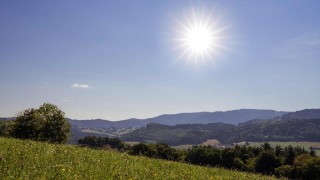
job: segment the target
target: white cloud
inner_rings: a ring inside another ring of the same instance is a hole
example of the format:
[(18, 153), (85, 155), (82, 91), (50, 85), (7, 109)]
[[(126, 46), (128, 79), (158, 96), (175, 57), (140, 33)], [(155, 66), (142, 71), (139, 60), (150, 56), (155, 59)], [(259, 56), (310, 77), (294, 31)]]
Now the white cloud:
[(76, 88), (83, 88), (86, 89), (91, 87), (87, 84), (86, 84), (82, 83), (84, 84), (79, 83), (75, 83), (73, 84), (69, 87)]

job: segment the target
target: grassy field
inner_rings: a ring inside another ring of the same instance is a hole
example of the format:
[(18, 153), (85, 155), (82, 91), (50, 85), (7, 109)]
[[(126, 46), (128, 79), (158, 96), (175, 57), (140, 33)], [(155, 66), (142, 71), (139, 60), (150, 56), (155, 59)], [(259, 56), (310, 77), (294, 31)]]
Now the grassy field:
[(108, 151), (96, 150), (69, 145), (55, 145), (30, 141), (17, 140), (13, 139), (0, 138), (0, 179), (276, 179), (272, 177), (240, 172), (227, 170), (220, 168), (210, 168), (191, 165), (182, 163), (159, 160), (136, 156), (131, 156), (124, 153), (120, 153), (113, 151)]
[[(296, 141), (288, 142), (283, 142), (273, 141), (268, 142), (270, 143), (272, 147), (275, 147), (277, 145), (281, 145), (283, 147), (291, 145), (295, 147), (295, 146), (299, 146), (304, 147), (308, 151), (311, 146), (316, 149), (315, 150), (318, 156), (320, 155), (320, 142), (294, 142)], [(264, 143), (265, 142), (250, 142), (250, 145), (253, 146), (262, 146), (260, 145)]]

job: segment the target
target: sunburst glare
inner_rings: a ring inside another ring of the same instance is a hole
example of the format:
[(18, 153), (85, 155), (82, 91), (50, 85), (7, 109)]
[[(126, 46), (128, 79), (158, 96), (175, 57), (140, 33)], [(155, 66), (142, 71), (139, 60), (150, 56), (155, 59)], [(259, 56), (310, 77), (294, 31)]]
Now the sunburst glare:
[(179, 38), (174, 38), (176, 48), (180, 51), (177, 60), (183, 60), (189, 63), (200, 65), (207, 64), (207, 62), (214, 62), (216, 57), (218, 56), (221, 49), (227, 49), (223, 46), (225, 37), (224, 33), (227, 28), (220, 25), (220, 19), (212, 14), (208, 14), (203, 11), (192, 9), (191, 13), (187, 14), (184, 19), (180, 20), (176, 20), (176, 25), (175, 30), (177, 33), (175, 36)]

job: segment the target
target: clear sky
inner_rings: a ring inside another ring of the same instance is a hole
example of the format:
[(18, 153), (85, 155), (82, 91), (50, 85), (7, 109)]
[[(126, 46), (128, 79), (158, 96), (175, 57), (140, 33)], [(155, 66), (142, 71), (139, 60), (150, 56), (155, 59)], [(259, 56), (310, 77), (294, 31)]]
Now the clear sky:
[[(117, 120), (129, 118), (145, 118), (167, 113), (228, 110), (244, 108), (270, 109), (290, 111), (308, 108), (320, 108), (320, 0), (270, 0), (264, 1), (248, 0), (212, 1), (164, 1), (143, 0), (133, 1), (101, 1), (75, 0), (59, 1), (25, 0), (21, 1), (7, 0), (0, 0), (0, 117), (15, 116), (21, 110), (32, 107), (37, 107), (46, 101), (59, 106), (69, 118), (85, 119), (102, 118), (110, 120)], [(218, 22), (216, 28), (222, 28), (220, 45), (225, 48), (217, 47), (215, 55), (201, 65), (188, 62), (188, 56), (181, 56), (181, 48), (177, 49), (180, 29), (179, 23), (185, 24), (192, 10), (202, 13), (203, 18), (210, 15), (212, 22)]]

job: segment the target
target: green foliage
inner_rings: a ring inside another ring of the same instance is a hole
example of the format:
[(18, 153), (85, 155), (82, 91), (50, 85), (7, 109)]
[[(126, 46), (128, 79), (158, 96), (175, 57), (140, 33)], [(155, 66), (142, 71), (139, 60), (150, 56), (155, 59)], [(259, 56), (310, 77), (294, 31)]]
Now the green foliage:
[(254, 172), (255, 171), (256, 163), (256, 158), (249, 158), (246, 163), (246, 169), (249, 171)]
[(47, 103), (45, 103), (37, 109), (32, 108), (26, 110), (19, 114), (17, 118), (11, 122), (13, 122), (9, 130), (9, 135), (16, 138), (23, 139), (29, 139), (41, 141), (46, 141), (52, 143), (65, 143), (69, 135), (70, 131), (70, 125), (64, 116), (66, 114), (60, 110), (57, 106)]
[(179, 151), (175, 149), (170, 147), (166, 144), (162, 143), (154, 144), (148, 144), (138, 143), (140, 144), (133, 145), (130, 151), (129, 150), (129, 154), (134, 155), (141, 155), (149, 157), (162, 159), (176, 161), (184, 161), (184, 155), (183, 151)]
[(285, 151), (285, 161), (284, 163), (288, 165), (293, 165), (294, 159), (296, 155), (296, 154), (292, 146), (290, 145), (287, 147), (286, 147), (284, 151)]
[[(295, 162), (295, 177), (301, 179), (320, 179), (320, 158), (318, 157), (314, 157), (306, 155), (300, 155)], [(304, 157), (301, 157), (302, 156)]]
[(169, 161), (154, 159), (138, 156), (131, 156), (125, 153), (121, 153), (113, 151), (104, 151), (68, 145), (51, 144), (45, 143), (35, 142), (28, 140), (18, 140), (14, 139), (0, 138), (0, 175), (1, 179), (87, 179), (262, 179), (276, 179), (273, 177), (228, 170), (221, 168), (210, 168)]
[(292, 166), (288, 165), (283, 165), (277, 168), (275, 168), (275, 174), (279, 177), (284, 177), (288, 178), (292, 176), (293, 169)]
[(186, 161), (193, 164), (205, 165), (214, 166), (218, 166), (222, 164), (222, 158), (221, 153), (219, 150), (208, 147), (204, 147), (200, 146), (199, 147), (195, 147), (193, 148), (188, 152), (186, 157)]
[(237, 157), (235, 158), (233, 163), (235, 168), (239, 170), (244, 170), (242, 171), (246, 170), (246, 167), (244, 163), (240, 158)]
[(267, 174), (271, 174), (274, 173), (275, 168), (279, 167), (281, 164), (279, 160), (275, 155), (273, 152), (269, 151), (262, 151), (258, 157), (257, 157), (256, 161), (256, 165), (255, 169), (258, 173), (259, 172)]
[(0, 136), (7, 137), (9, 137), (10, 136), (10, 132), (13, 126), (13, 120), (1, 120), (0, 123)]
[(94, 148), (104, 148), (107, 146), (108, 146), (112, 149), (116, 149), (120, 151), (124, 151), (130, 148), (129, 145), (126, 144), (121, 141), (120, 139), (116, 138), (101, 137), (91, 136), (87, 136), (83, 138), (78, 140), (78, 143), (82, 146)]
[(283, 150), (280, 145), (276, 145), (275, 150), (275, 155), (278, 157), (282, 155), (283, 155)]
[(261, 145), (263, 146), (261, 146), (264, 151), (271, 151), (272, 149), (271, 145), (269, 144), (271, 143), (265, 142), (265, 143)]

